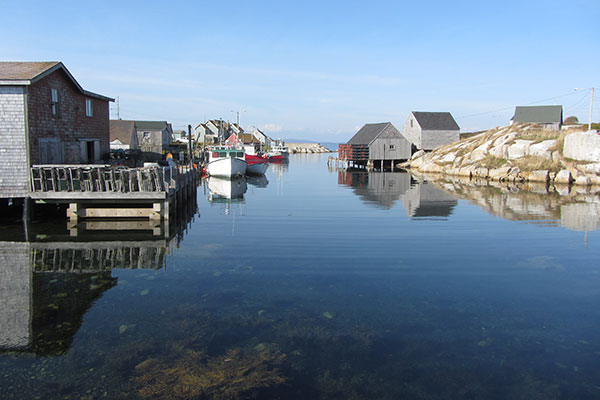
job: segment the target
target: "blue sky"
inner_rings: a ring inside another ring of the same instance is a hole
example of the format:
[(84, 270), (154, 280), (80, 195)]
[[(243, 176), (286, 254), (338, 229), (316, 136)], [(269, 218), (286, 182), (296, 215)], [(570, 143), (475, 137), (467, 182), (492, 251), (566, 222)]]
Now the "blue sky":
[[(152, 1), (54, 2), (21, 1), (2, 4), (3, 14), (12, 16), (0, 24), (0, 52), (2, 61), (62, 61), (85, 89), (119, 99), (121, 119), (169, 120), (177, 129), (212, 118), (235, 120), (238, 110), (242, 126), (257, 125), (272, 137), (295, 138), (325, 141), (347, 141), (364, 123), (392, 121), (400, 130), (410, 111), (451, 111), (464, 132), (507, 125), (516, 105), (563, 104), (566, 116), (575, 114), (583, 122), (588, 122), (590, 91), (573, 91), (574, 87), (587, 88), (600, 86), (600, 26), (595, 21), (600, 13), (599, 1), (440, 2), (324, 1), (266, 1), (156, 2)], [(600, 97), (595, 101), (594, 120), (600, 120)], [(111, 105), (111, 115), (116, 118), (116, 105)]]

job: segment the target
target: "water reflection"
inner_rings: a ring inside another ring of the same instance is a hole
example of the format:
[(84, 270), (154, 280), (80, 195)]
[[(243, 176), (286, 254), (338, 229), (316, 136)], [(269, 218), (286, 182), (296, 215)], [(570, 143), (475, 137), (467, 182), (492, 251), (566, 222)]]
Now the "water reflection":
[[(589, 192), (589, 188), (579, 188), (581, 192), (570, 192), (561, 188), (555, 188), (540, 184), (515, 184), (469, 180), (464, 178), (456, 177), (440, 179), (439, 178), (430, 181), (435, 186), (456, 198), (464, 199), (481, 207), (491, 214), (508, 220), (527, 221), (535, 221), (563, 226), (572, 230), (589, 232), (600, 229), (600, 195)], [(425, 177), (418, 177), (419, 180), (424, 181)]]
[(247, 190), (247, 181), (246, 177), (241, 177), (233, 179), (224, 179), (212, 176), (205, 179), (205, 181), (209, 191), (208, 199), (211, 204), (216, 203), (243, 203), (245, 194)]
[(408, 216), (416, 218), (439, 217), (448, 217), (457, 203), (456, 199), (434, 185), (424, 180), (415, 180), (409, 173), (403, 172), (338, 171), (338, 184), (343, 184), (352, 187), (354, 192), (366, 203), (380, 208), (387, 209), (393, 208), (396, 202), (400, 200)]
[(563, 226), (572, 230), (589, 232), (600, 229), (600, 195), (592, 192), (589, 188), (576, 188), (580, 191), (572, 191), (561, 187), (555, 188), (540, 184), (514, 184), (471, 180), (466, 178), (413, 175), (406, 172), (376, 172), (339, 170), (338, 175), (338, 184), (351, 187), (364, 203), (383, 209), (392, 209), (399, 199), (408, 217), (414, 218), (446, 218), (450, 216), (457, 205), (457, 199), (464, 199), (481, 207), (491, 214), (510, 220), (533, 221)]
[(403, 194), (407, 192), (411, 185), (411, 179), (410, 175), (406, 173), (384, 172), (350, 171), (338, 171), (338, 183), (352, 187), (354, 192), (366, 203), (384, 209), (391, 209)]
[(112, 269), (157, 269), (166, 267), (167, 257), (179, 244), (193, 221), (196, 209), (195, 202), (187, 205), (186, 210), (170, 222), (133, 220), (129, 221), (84, 221), (74, 224), (63, 221), (59, 226), (57, 222), (5, 227), (0, 234), (0, 264), (3, 268), (0, 282), (0, 351), (23, 351), (45, 356), (65, 354), (69, 350), (74, 335), (80, 327), (85, 314), (98, 298), (117, 284), (117, 278), (112, 276)]

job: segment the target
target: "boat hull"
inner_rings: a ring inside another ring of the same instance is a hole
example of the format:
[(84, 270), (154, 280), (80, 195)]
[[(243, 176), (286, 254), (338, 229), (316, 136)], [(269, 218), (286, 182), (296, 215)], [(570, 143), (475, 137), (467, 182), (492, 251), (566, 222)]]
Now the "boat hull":
[(246, 173), (246, 174), (253, 175), (264, 175), (268, 167), (268, 163), (265, 161), (261, 162), (249, 162), (247, 166)]
[(229, 157), (225, 158), (218, 159), (211, 161), (207, 165), (207, 174), (211, 176), (231, 178), (232, 177), (242, 176), (246, 173), (247, 165), (246, 161), (238, 158)]

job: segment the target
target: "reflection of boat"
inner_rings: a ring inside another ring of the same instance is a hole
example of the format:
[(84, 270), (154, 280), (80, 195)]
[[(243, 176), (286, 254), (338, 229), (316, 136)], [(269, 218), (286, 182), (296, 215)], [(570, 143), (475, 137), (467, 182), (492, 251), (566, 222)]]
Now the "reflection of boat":
[(247, 189), (246, 177), (241, 177), (234, 179), (224, 179), (213, 176), (207, 178), (209, 193), (209, 202), (218, 202), (242, 199)]
[(247, 164), (244, 155), (244, 150), (239, 148), (223, 146), (216, 146), (209, 148), (208, 153), (207, 173), (212, 176), (225, 177), (232, 177), (241, 176), (246, 173)]
[(246, 170), (246, 174), (251, 175), (264, 175), (267, 169), (269, 164), (265, 161), (260, 161), (262, 162), (248, 162), (247, 168)]
[(249, 176), (245, 179), (247, 179), (247, 183), (253, 186), (254, 186), (262, 188), (268, 187), (267, 186), (269, 182), (264, 174), (259, 176)]

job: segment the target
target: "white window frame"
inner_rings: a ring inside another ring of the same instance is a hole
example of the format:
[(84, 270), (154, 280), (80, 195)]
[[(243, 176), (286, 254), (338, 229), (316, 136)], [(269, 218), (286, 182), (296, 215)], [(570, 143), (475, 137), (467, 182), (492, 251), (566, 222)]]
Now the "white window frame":
[(54, 88), (51, 88), (51, 109), (52, 115), (58, 117), (59, 115), (59, 105), (58, 90)]
[(86, 116), (89, 117), (93, 117), (93, 103), (92, 99), (86, 98)]

